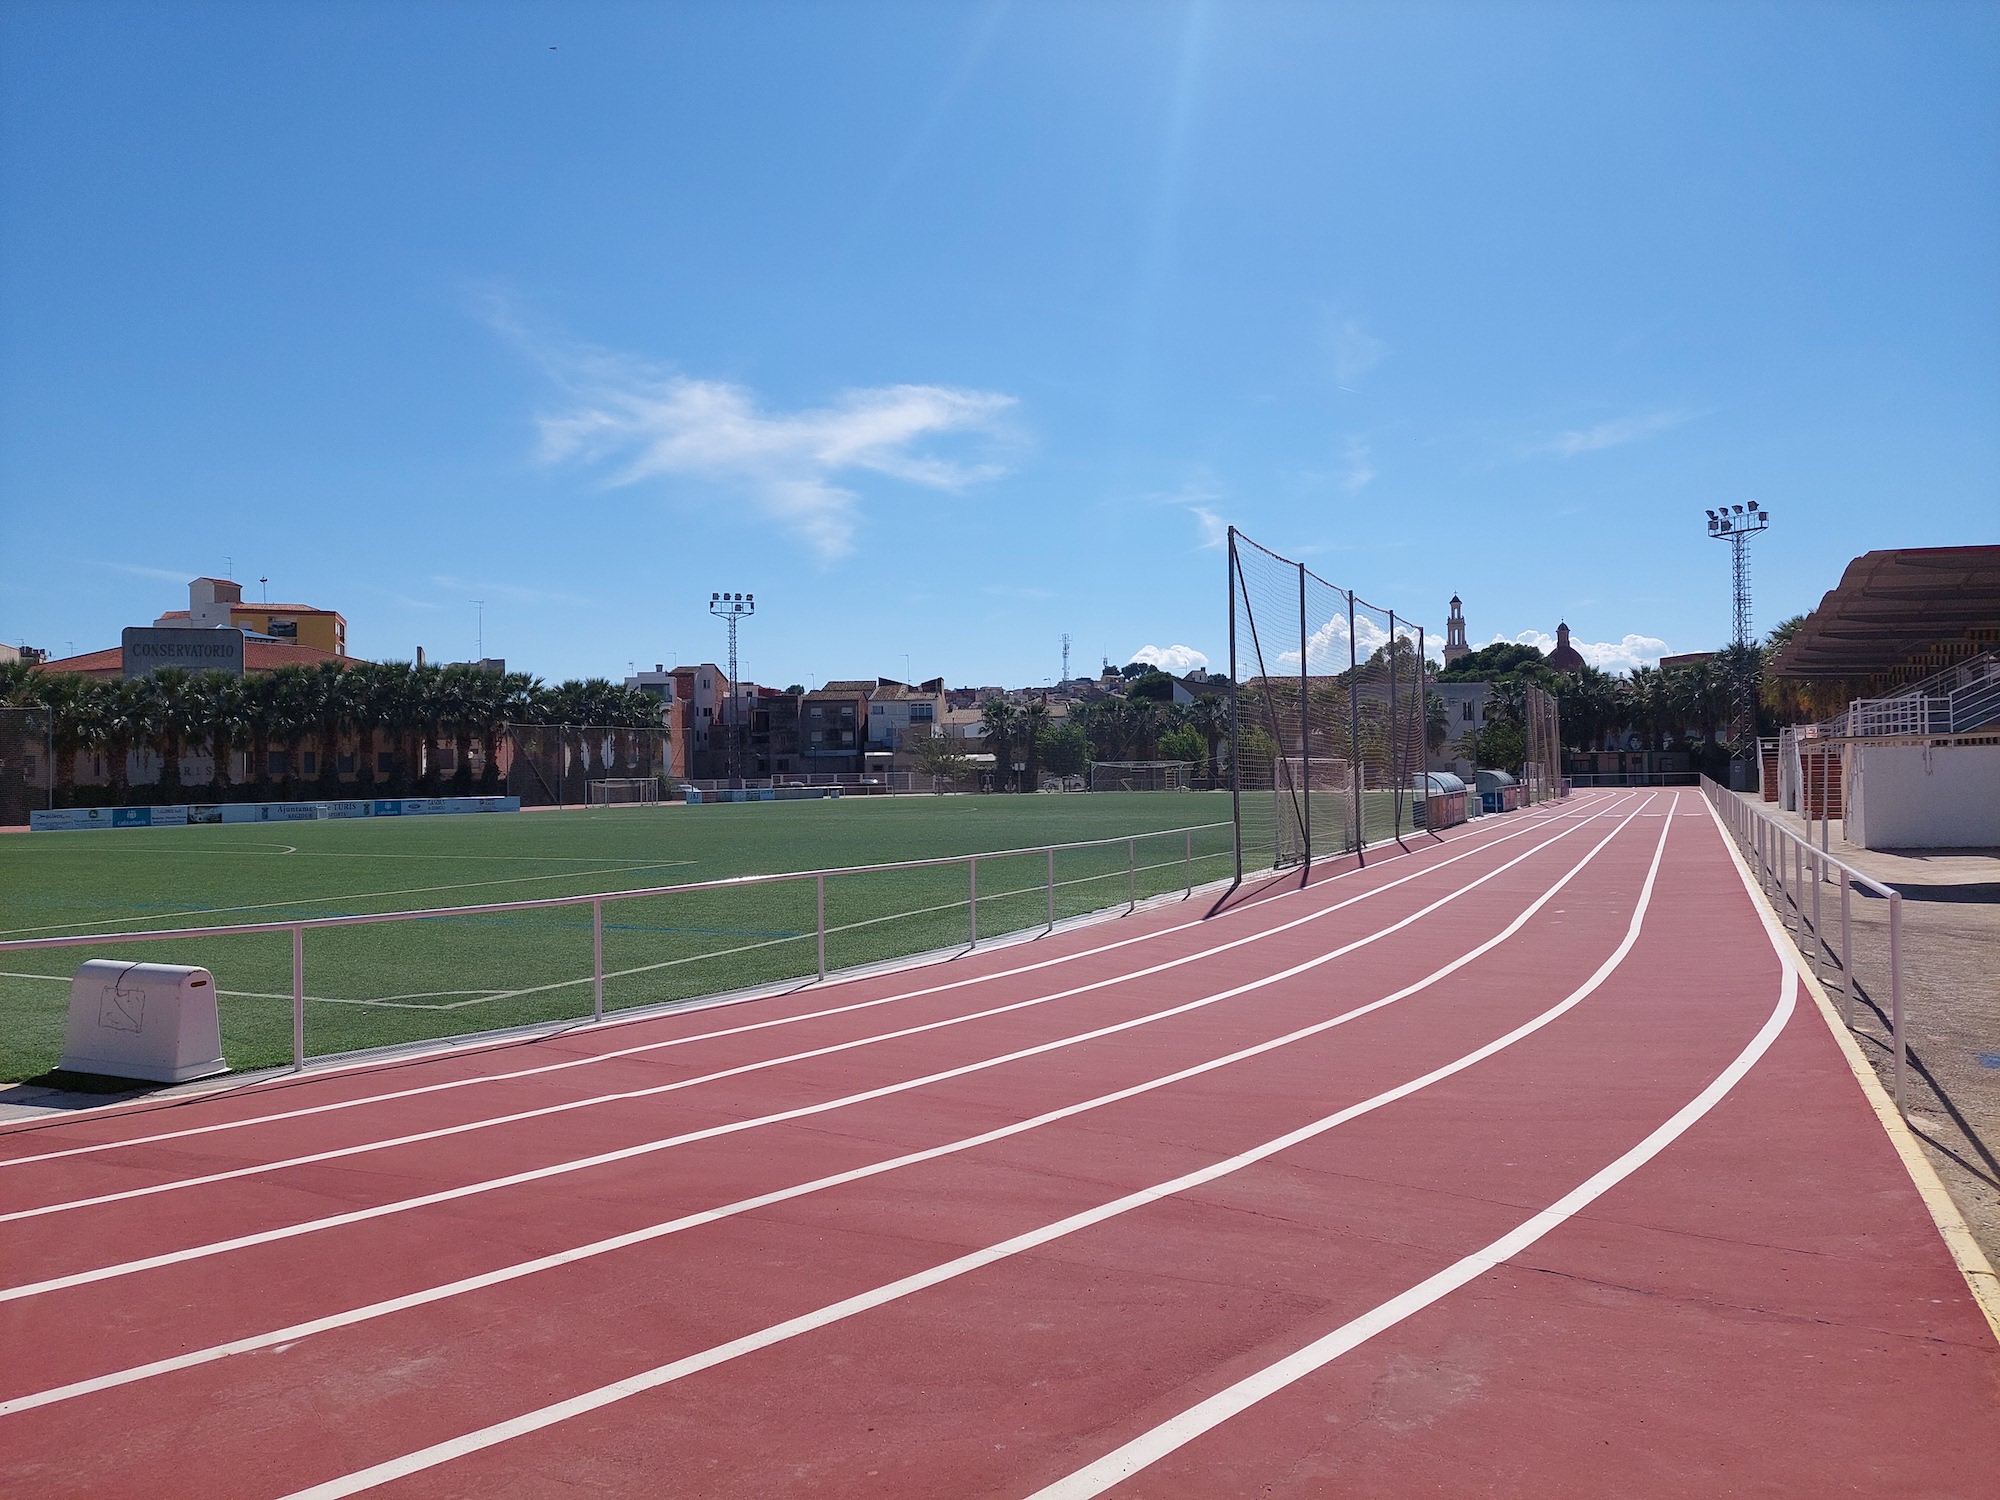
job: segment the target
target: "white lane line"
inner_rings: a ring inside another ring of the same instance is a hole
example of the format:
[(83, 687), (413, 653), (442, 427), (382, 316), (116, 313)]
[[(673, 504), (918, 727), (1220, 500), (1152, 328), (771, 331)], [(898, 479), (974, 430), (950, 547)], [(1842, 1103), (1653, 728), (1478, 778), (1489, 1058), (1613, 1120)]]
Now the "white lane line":
[[(0, 938), (15, 938), (35, 933), (60, 932), (66, 935), (97, 927), (135, 921), (159, 921), (188, 916), (209, 916), (292, 907), (383, 899), (412, 894), (424, 894), (557, 879), (581, 879), (599, 875), (615, 875), (691, 865), (698, 862), (690, 860), (665, 860), (642, 865), (505, 878), (366, 893), (336, 893), (253, 904), (112, 917), (76, 923), (47, 924), (16, 929), (0, 929)], [(182, 934), (176, 928), (149, 929), (139, 934), (142, 939), (174, 938)]]
[[(756, 1061), (644, 1088), (612, 1092), (292, 1157), (158, 1182), (132, 1188), (0, 1213), (0, 1224), (38, 1218), (72, 1210), (127, 1201), (472, 1133), (483, 1129), (683, 1091), (701, 1085), (945, 1029), (1045, 1005), (1126, 982), (1126, 978), (1099, 981), (959, 1015)], [(1514, 868), (1591, 821), (1587, 819), (1390, 925), (1272, 977), (1107, 1026), (1061, 1037), (1027, 1050), (849, 1098), (856, 1101), (1088, 1041), (1184, 1014), (1332, 961), (1401, 930)], [(1161, 963), (1127, 978), (1139, 978), (1185, 965), (1200, 954)], [(1223, 946), (1227, 949), (1262, 940), (1255, 934)], [(744, 1129), (766, 1120), (733, 1121), (731, 1129)], [(623, 1159), (617, 1154), (581, 1159), (583, 1163)], [(1287, 928), (1318, 919), (1324, 911), (1294, 920)], [(1606, 836), (1606, 842), (1632, 820), (1628, 817)], [(767, 1119), (796, 1118), (789, 1113)], [(0, 1302), (10, 1293), (0, 1289)]]
[(1562, 891), (1632, 819), (1628, 817), (1499, 933), (1417, 981), (1376, 1000), (1261, 1043), (1121, 1089), (958, 1140), (776, 1190), (562, 1251), (326, 1316), (0, 1402), (0, 1418), (261, 1349), (292, 1344), (309, 1337), (435, 1303), (656, 1240), (697, 1227), (970, 1150), (1122, 1102), (1315, 1037), (1419, 993), (1477, 960), (1520, 932), (1538, 911)]
[[(1540, 850), (1533, 850), (1388, 927), (1273, 974), (1166, 1009), (970, 1063), (789, 1110), (747, 1118), (370, 1207), (0, 1289), (0, 1303), (114, 1279), (381, 1218), (647, 1156), (689, 1144), (828, 1113), (854, 1105), (901, 1094), (1120, 1033), (1213, 1005), (1295, 978), (1414, 923)], [(811, 1057), (846, 1051), (875, 1039), (862, 1039), (750, 1064), (642, 1092), (655, 1094)], [(60, 1206), (56, 1209), (147, 1196), (174, 1188), (175, 1184), (160, 1184)], [(267, 1163), (189, 1181), (189, 1185), (247, 1176), (271, 1170)], [(431, 1139), (458, 1134), (494, 1122), (475, 1122), (408, 1138)], [(357, 1154), (367, 1146), (319, 1153), (287, 1165)], [(971, 1018), (953, 1018), (902, 1032), (905, 1036)], [(34, 1217), (50, 1211), (30, 1209), (8, 1217)], [(996, 1009), (1002, 1011), (1045, 1002), (1036, 999)], [(558, 1112), (563, 1105), (515, 1117)]]
[[(480, 1085), (554, 1073), (677, 1047), (856, 1012), (1059, 967), (1169, 935), (1203, 927), (1209, 919), (1196, 919), (1075, 952), (862, 1001), (615, 1049), (600, 1051), (558, 1062), (416, 1086), (264, 1114), (66, 1148), (0, 1160), (0, 1169), (187, 1138)], [(1240, 941), (1257, 940), (1350, 906), (1576, 816), (1566, 812), (1524, 826), (1312, 914)], [(1257, 911), (1275, 901), (1310, 892), (1364, 871), (1358, 867), (1315, 885), (1230, 910), (1222, 915)], [(1544, 849), (1584, 824), (1612, 814), (1631, 797), (1609, 798), (1610, 805), (1585, 816), (1535, 848)], [(1103, 982), (1111, 985), (1158, 971), (1154, 967), (1128, 972)], [(1219, 947), (1188, 956), (1190, 962), (1224, 950)]]
[(1633, 917), (1620, 944), (1584, 984), (1541, 1015), (1451, 1063), (1224, 1160), (766, 1328), (567, 1399), (296, 1492), (284, 1500), (337, 1500), (548, 1428), (894, 1302), (1232, 1174), (1324, 1134), (1350, 1120), (1408, 1096), (1464, 1070), (1550, 1024), (1600, 987), (1635, 945), (1653, 891), (1671, 820), (1665, 820)]
[[(524, 1045), (517, 1040), (470, 1047), (440, 1041), (424, 1051), (403, 1051), (391, 1065), (374, 1058), (315, 1067), (304, 1077), (289, 1075), (253, 1079), (228, 1089), (173, 1100), (145, 1099), (121, 1101), (67, 1112), (60, 1121), (0, 1122), (0, 1142), (11, 1136), (72, 1129), (92, 1122), (216, 1102), (237, 1102), (259, 1094), (323, 1083), (350, 1075), (441, 1060), (475, 1058)], [(1561, 803), (1548, 803), (1523, 812), (1517, 831), (1480, 842), (1458, 854), (1424, 868), (1431, 871), (1513, 839), (1534, 833), (1544, 826), (1577, 817), (1584, 808), (1609, 800), (1613, 805), (1629, 801), (1637, 790), (1615, 791), (1606, 789)], [(1120, 941), (1068, 955), (1078, 959), (1163, 936), (1243, 912), (1261, 910), (1265, 905), (1300, 895), (1315, 893), (1335, 882), (1382, 869), (1379, 863), (1375, 867), (1357, 866), (1306, 887), (1288, 889), (1177, 926), (1150, 930)], [(290, 1117), (293, 1111), (163, 1134), (116, 1141), (35, 1156), (0, 1161), (0, 1168), (64, 1155), (85, 1154), (171, 1138), (180, 1133), (203, 1133), (212, 1129), (227, 1129)], [(655, 1025), (664, 1018), (658, 1013), (609, 1015), (602, 1022), (580, 1023), (528, 1039), (528, 1046), (557, 1038), (574, 1039), (602, 1036), (621, 1028)], [(423, 1088), (345, 1100), (325, 1108), (349, 1107), (430, 1091)], [(521, 1076), (541, 1069), (527, 1070), (460, 1080), (434, 1087), (454, 1087)], [(1047, 960), (1043, 964), (962, 980), (956, 984), (971, 984), (1054, 964), (1063, 960)], [(627, 1052), (609, 1052), (549, 1067), (578, 1066), (622, 1056)], [(1473, 828), (1463, 837), (1441, 842), (1453, 849), (1491, 829)], [(1436, 845), (1420, 845), (1417, 850), (1403, 852), (1406, 859), (1419, 859), (1436, 851)], [(834, 983), (856, 982), (842, 977)], [(1284, 878), (1273, 877), (1266, 887)]]
[(1645, 1138), (1556, 1202), (1492, 1242), (1292, 1354), (1231, 1386), (1035, 1493), (1028, 1500), (1090, 1500), (1268, 1397), (1301, 1379), (1521, 1253), (1659, 1155), (1719, 1103), (1766, 1053), (1790, 1020), (1796, 1006), (1797, 970), (1765, 917), (1764, 924), (1781, 964), (1778, 1004), (1753, 1038), (1709, 1085)]

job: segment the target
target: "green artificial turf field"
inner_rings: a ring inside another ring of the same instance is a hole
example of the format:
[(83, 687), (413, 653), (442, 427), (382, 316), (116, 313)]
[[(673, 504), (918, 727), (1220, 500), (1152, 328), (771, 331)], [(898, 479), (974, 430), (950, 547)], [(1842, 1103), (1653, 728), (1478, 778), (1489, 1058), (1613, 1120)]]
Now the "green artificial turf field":
[[(1215, 826), (1188, 838), (1158, 831), (1226, 821), (1226, 794), (1136, 794), (1068, 796), (905, 797), (11, 835), (0, 839), (1, 938), (220, 925), (444, 907), (683, 884), (746, 874), (852, 866), (1152, 833), (1136, 842), (1137, 892), (1142, 898), (1229, 873), (1231, 829)], [(583, 905), (306, 932), (307, 1052), (316, 1055), (590, 1014), (593, 914)], [(613, 901), (604, 907), (605, 1007), (612, 1009), (672, 1001), (815, 972), (813, 881)], [(53, 1068), (61, 1051), (68, 976), (86, 958), (204, 965), (216, 975), (226, 1058), (239, 1070), (291, 1059), (290, 932), (0, 954), (0, 1081), (33, 1077)], [(963, 943), (968, 935), (966, 868), (961, 866), (843, 877), (827, 882), (827, 966), (834, 969)], [(1047, 918), (1045, 855), (980, 861), (979, 935), (1036, 927)], [(1119, 845), (1057, 855), (1058, 917), (1121, 904), (1127, 897), (1127, 849)]]

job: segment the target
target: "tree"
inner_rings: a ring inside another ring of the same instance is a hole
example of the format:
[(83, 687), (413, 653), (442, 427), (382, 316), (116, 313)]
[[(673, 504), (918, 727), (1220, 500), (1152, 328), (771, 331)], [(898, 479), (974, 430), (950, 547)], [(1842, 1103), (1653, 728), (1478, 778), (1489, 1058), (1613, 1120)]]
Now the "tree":
[(1517, 770), (1524, 764), (1526, 756), (1526, 736), (1521, 724), (1504, 718), (1497, 718), (1487, 722), (1467, 737), (1471, 741), (1475, 763), (1481, 769)]
[(1184, 722), (1200, 736), (1204, 744), (1206, 764), (1213, 774), (1221, 765), (1220, 747), (1229, 730), (1229, 708), (1227, 699), (1217, 695), (1203, 694), (1188, 706)]
[(1020, 711), (1017, 722), (1017, 737), (1026, 766), (1025, 789), (1039, 790), (1041, 765), (1040, 738), (1052, 722), (1046, 702), (1035, 701), (1027, 704)]
[(1087, 771), (1090, 760), (1090, 742), (1081, 725), (1071, 722), (1049, 724), (1038, 737), (1037, 748), (1041, 764), (1051, 773), (1058, 776), (1082, 775)]
[(1205, 745), (1199, 732), (1190, 725), (1182, 723), (1161, 735), (1158, 744), (1160, 759), (1187, 762), (1197, 775), (1204, 769)]
[(1529, 666), (1545, 666), (1545, 657), (1537, 647), (1522, 644), (1498, 642), (1476, 650), (1445, 669), (1437, 676), (1440, 681), (1489, 681), (1501, 675), (1514, 672)]
[(922, 739), (913, 739), (910, 744), (919, 772), (933, 778), (933, 790), (940, 790), (937, 781), (948, 780), (955, 784), (966, 772), (970, 762), (962, 744), (948, 735), (942, 728), (934, 726), (930, 735)]
[(992, 697), (981, 706), (984, 745), (995, 755), (996, 786), (1003, 785), (1010, 774), (1019, 719), (1018, 709), (1001, 699)]

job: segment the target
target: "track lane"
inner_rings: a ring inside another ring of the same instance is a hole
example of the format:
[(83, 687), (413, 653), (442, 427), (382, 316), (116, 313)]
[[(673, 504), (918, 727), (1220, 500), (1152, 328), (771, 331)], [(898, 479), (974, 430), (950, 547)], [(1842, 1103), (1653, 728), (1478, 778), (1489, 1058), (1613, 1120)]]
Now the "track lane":
[[(1270, 973), (1218, 993), (1196, 968), (1180, 965), (1145, 976), (1153, 985), (1180, 986), (1181, 993), (1166, 992), (1167, 1008), (1131, 1016), (1129, 1006), (1111, 996), (1112, 1012), (1106, 1017), (1107, 991), (1116, 991), (1116, 986), (1089, 985), (1094, 1012), (1067, 1010), (1060, 1019), (1072, 1025), (1084, 1021), (1084, 1032), (1068, 1031), (1051, 1041), (1046, 1030), (1034, 1025), (1011, 1039), (1020, 1045), (997, 1056), (978, 1054), (982, 1036), (989, 1047), (996, 1039), (992, 1021), (972, 1037), (956, 1038), (962, 1049), (957, 1055), (928, 1054), (927, 1063), (950, 1070), (994, 1065), (1015, 1059), (1019, 1051), (1073, 1045), (1102, 1033), (1105, 1026), (1124, 1028), (1168, 1019), (1277, 981)], [(554, 1142), (526, 1123), (510, 1129), (517, 1147), (536, 1160), (531, 1165), (519, 1158), (505, 1161), (506, 1145), (481, 1137), (486, 1156), (499, 1155), (510, 1169), (484, 1179), (484, 1183), (511, 1186), (511, 1179), (527, 1173), (542, 1177), (604, 1165), (598, 1158), (624, 1159), (662, 1149), (657, 1143), (633, 1145), (621, 1129), (642, 1130), (652, 1119), (637, 1102), (622, 1101), (622, 1115), (632, 1121), (628, 1127), (616, 1113), (603, 1120), (571, 1121), (567, 1134)], [(293, 1236), (314, 1230), (300, 1225), (298, 1208), (312, 1205), (315, 1195), (327, 1194), (345, 1205), (341, 1211), (326, 1217), (323, 1212), (306, 1223), (329, 1228), (353, 1221), (355, 1216), (401, 1211), (379, 1201), (366, 1207), (355, 1206), (351, 1191), (357, 1180), (319, 1166), (288, 1174), (297, 1181), (267, 1186), (254, 1180), (264, 1169), (256, 1164), (232, 1169), (252, 1176), (251, 1188), (232, 1199), (232, 1207), (261, 1203), (268, 1227), (248, 1230), (230, 1240)], [(1310, 969), (1394, 935), (1410, 943), (1409, 932), (1417, 922), (1469, 892), (1482, 891), (1504, 906), (1516, 899), (1492, 884), (1512, 871), (1550, 857), (1547, 851), (1558, 840), (1589, 824), (1574, 824), (1544, 844), (1532, 844), (1506, 862), (1386, 925), (1327, 952), (1308, 952), (1303, 965)], [(133, 1244), (172, 1235), (175, 1223), (187, 1224), (189, 1231), (214, 1237), (211, 1222), (199, 1208), (182, 1211), (173, 1205), (153, 1209), (141, 1198), (124, 1200), (126, 1206), (145, 1212), (120, 1214), (116, 1203), (82, 1209), (83, 1232), (93, 1238)], [(853, 1052), (840, 1053), (863, 1042), (832, 1043), (835, 1064), (822, 1069), (824, 1093), (819, 1104), (792, 1102), (777, 1114), (788, 1115), (799, 1109), (843, 1107), (825, 1100), (850, 1095), (856, 1067), (875, 1070), (872, 1089), (897, 1088), (897, 1070), (906, 1066), (897, 1052), (855, 1063)], [(58, 1265), (73, 1252), (73, 1237), (45, 1220), (29, 1218), (8, 1227), (9, 1258), (19, 1267)], [(396, 1160), (383, 1171), (384, 1183), (391, 1189), (421, 1180), (423, 1155), (411, 1158), (408, 1148), (390, 1154)], [(1311, 916), (1296, 919), (1287, 938), (1293, 952), (1317, 941)], [(442, 1187), (401, 1201), (405, 1207), (426, 1207), (440, 1192), (456, 1197), (493, 1188)], [(448, 1150), (453, 1136), (436, 1145), (448, 1177), (458, 1173), (459, 1155)], [(0, 1303), (40, 1293), (17, 1283), (0, 1291)], [(1266, 962), (1281, 962), (1288, 954), (1265, 945), (1257, 954)], [(903, 1088), (925, 1087), (931, 1080), (929, 1072), (899, 1081)], [(753, 1073), (773, 1065), (769, 1059), (754, 1058), (738, 1068)], [(663, 1087), (676, 1090), (709, 1077), (697, 1074), (693, 1080), (677, 1080)], [(749, 1122), (734, 1118), (721, 1130), (750, 1129)], [(121, 1264), (142, 1270), (157, 1255)], [(717, 1099), (717, 1108), (727, 1115), (732, 1101), (727, 1095)], [(754, 1111), (762, 1094), (746, 1096), (743, 1107)], [(1013, 1010), (1037, 1006), (1041, 1000), (1028, 1000), (1007, 1008)], [(185, 1240), (176, 1249), (159, 1253), (178, 1256), (188, 1253)], [(581, 1140), (589, 1143), (581, 1156), (570, 1143)], [(949, 1018), (932, 1026), (956, 1026), (960, 1019)], [(142, 1193), (158, 1190), (150, 1185), (131, 1190)], [(758, 1088), (768, 1093), (771, 1085), (759, 1082)], [(809, 1075), (796, 1081), (809, 1087)], [(777, 1086), (784, 1090), (792, 1081), (788, 1079)], [(759, 1123), (768, 1116), (752, 1115)]]
[[(1042, 1169), (1046, 1174), (1047, 1168), (1047, 1161), (1044, 1157), (1042, 1164)], [(1229, 1098), (1234, 1097), (1225, 1095), (1224, 1098), (1226, 1103)]]
[[(706, 1011), (692, 1009), (659, 1016), (608, 1019), (607, 1023), (493, 1048), (457, 1050), (410, 1059), (359, 1063), (164, 1105), (139, 1101), (0, 1131), (0, 1149), (18, 1138), (31, 1149), (0, 1157), (1, 1169), (252, 1127), (271, 1121), (326, 1114), (423, 1095), (607, 1063), (708, 1039)], [(1058, 934), (1035, 944), (1041, 956), (1022, 964), (1012, 949), (967, 954), (954, 961), (978, 972), (911, 986), (906, 973), (841, 980), (834, 988), (863, 996), (828, 1007), (818, 987), (757, 1001), (758, 1020), (720, 1029), (720, 1036), (773, 1028), (1061, 969), (1074, 973), (1087, 961), (1174, 937), (1198, 946), (1215, 917), (1268, 916), (1270, 908), (1303, 896), (1318, 900), (1333, 883), (1356, 880), (1355, 902), (1399, 887), (1445, 866), (1471, 859), (1491, 848), (1536, 834), (1544, 823), (1592, 816), (1603, 808), (1586, 800), (1559, 812), (1540, 809), (1429, 850), (1361, 867), (1349, 860), (1314, 874), (1304, 887), (1287, 876), (1215, 905), (1215, 915), (1187, 920), (1174, 913), (1144, 912), (1141, 931), (1098, 944), (1094, 927)], [(162, 1130), (130, 1125), (166, 1110), (224, 1117)], [(379, 1076), (413, 1070), (451, 1076), (387, 1091), (372, 1088)], [(503, 1064), (523, 1047), (540, 1052), (569, 1050), (572, 1056), (516, 1069)], [(259, 1114), (270, 1094), (311, 1091), (317, 1102)], [(77, 1142), (76, 1137), (109, 1129), (108, 1137)], [(631, 1042), (631, 1027), (654, 1039)], [(65, 1144), (50, 1146), (45, 1136), (58, 1136)]]
[[(928, 1144), (937, 1137), (939, 1120), (964, 1120), (976, 1129), (990, 1125), (995, 1118), (1018, 1118), (1020, 1084), (988, 1084), (985, 1097), (958, 1101), (927, 1101), (921, 1116), (880, 1108), (873, 1122), (846, 1127), (850, 1134), (834, 1140), (812, 1132), (789, 1147), (783, 1143), (748, 1154), (733, 1146), (709, 1146), (714, 1156), (677, 1169), (669, 1191), (694, 1210), (728, 1198), (727, 1183), (761, 1171), (767, 1178), (773, 1161), (789, 1166), (802, 1155), (823, 1154), (830, 1148), (848, 1149), (864, 1159), (878, 1154), (878, 1141)], [(439, 1240), (487, 1252), (493, 1245), (509, 1245), (517, 1224), (547, 1223), (566, 1204), (564, 1195), (551, 1196), (544, 1212), (522, 1212), (518, 1206), (487, 1209), (480, 1216), (431, 1227), (424, 1252), (434, 1266), (440, 1259)], [(316, 1285), (312, 1273), (323, 1251), (294, 1247), (289, 1262), (273, 1265), (267, 1251), (237, 1273), (242, 1283), (263, 1288), (260, 1304), (295, 1293), (302, 1312), (310, 1311)], [(197, 1305), (206, 1272), (200, 1265), (187, 1265), (174, 1272), (153, 1272), (140, 1300), (145, 1305)], [(376, 1280), (393, 1283), (397, 1235), (392, 1229), (372, 1251), (344, 1242), (337, 1252), (348, 1285), (359, 1273), (376, 1273)], [(1084, 1082), (1101, 1080), (1109, 1065), (1149, 1069), (1162, 1060), (1158, 1048), (1149, 1048), (1133, 1059), (1106, 1058), (1104, 1064), (1081, 1067), (1078, 1078), (1030, 1076), (1042, 1091), (1061, 1099), (1072, 1088), (1085, 1094)], [(35, 1338), (37, 1327), (72, 1327), (77, 1314), (59, 1297), (41, 1322), (18, 1329), (18, 1337)], [(656, 1211), (661, 1192), (648, 1172), (632, 1174), (635, 1202)], [(1298, 1108), (1303, 1114), (1323, 1080), (1311, 1071), (1282, 1085), (1288, 1094), (1309, 1096)], [(1245, 1033), (1266, 1042), (1277, 1016), (1245, 1016)], [(1406, 1062), (1392, 1052), (1376, 1058), (1385, 1083), (1402, 1077)], [(1181, 1038), (1181, 1050), (1197, 1056), (1213, 1053), (1213, 1037), (1197, 1034)], [(121, 1328), (118, 1343), (121, 1351), (144, 1345), (149, 1329)], [(1297, 1010), (1324, 1014), (1331, 998), (1314, 993), (1300, 996)], [(1146, 1130), (1166, 1135), (1161, 1126), (1148, 1124)], [(1406, 972), (1398, 959), (1387, 970)], [(1272, 1093), (1279, 1085), (1274, 1079), (1263, 1091)], [(1212, 1156), (1213, 1143), (1201, 1143)], [(1230, 1086), (1224, 1085), (1225, 1108)], [(204, 1332), (215, 1325), (204, 1320)], [(94, 1305), (88, 1298), (77, 1307)]]

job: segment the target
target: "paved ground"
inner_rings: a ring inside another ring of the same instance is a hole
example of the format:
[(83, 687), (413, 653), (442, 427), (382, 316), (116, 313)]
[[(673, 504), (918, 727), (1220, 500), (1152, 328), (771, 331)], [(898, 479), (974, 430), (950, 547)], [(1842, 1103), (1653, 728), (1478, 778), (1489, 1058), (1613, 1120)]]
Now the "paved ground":
[(721, 1011), (644, 1019), (518, 1045), (0, 1129), (0, 1341), (33, 1357), (0, 1361), (0, 1490), (59, 1496), (830, 1495), (881, 1496), (1758, 1495), (1985, 1496), (2000, 1435), (2000, 1348), (1781, 943), (1773, 939), (1699, 793), (1599, 793), (1482, 823), (1410, 855), (1053, 936), (1044, 942)]
[[(1913, 1063), (1905, 1085), (1910, 1123), (1989, 1259), (2000, 1266), (2000, 850), (1871, 851), (1846, 843), (1835, 819), (1827, 826), (1827, 852), (1904, 894), (1905, 1032)], [(1855, 1015), (1857, 1033), (1886, 1087), (1890, 1074), (1887, 902), (1858, 895), (1852, 902), (1858, 1004)], [(1831, 989), (1839, 989), (1837, 904), (1822, 909), (1831, 944), (1821, 954), (1823, 976)], [(1751, 807), (1795, 830), (1804, 831), (1804, 821), (1748, 796)], [(1814, 823), (1812, 841), (1820, 843), (1819, 825)]]

